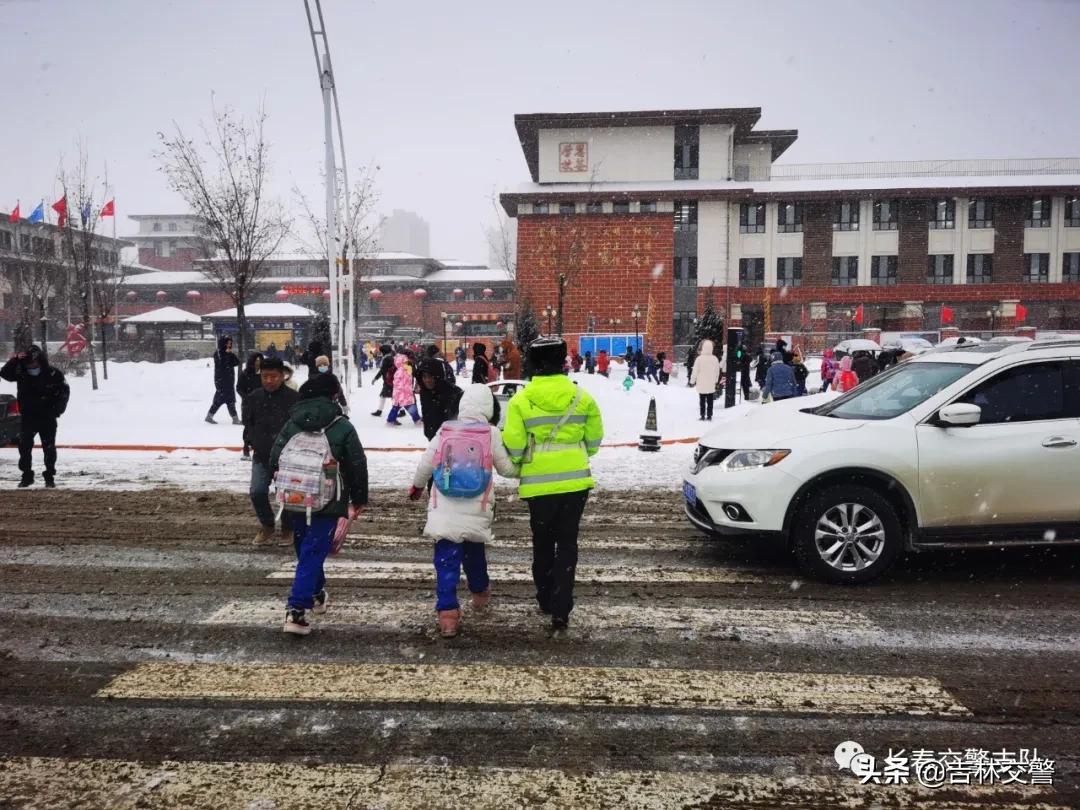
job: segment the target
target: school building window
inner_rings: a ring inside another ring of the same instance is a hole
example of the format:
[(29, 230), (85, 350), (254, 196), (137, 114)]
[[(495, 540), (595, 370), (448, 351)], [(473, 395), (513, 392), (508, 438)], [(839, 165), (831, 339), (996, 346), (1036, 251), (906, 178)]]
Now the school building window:
[(1030, 283), (1048, 283), (1049, 279), (1049, 253), (1031, 253), (1024, 255), (1024, 268), (1025, 272), (1023, 280)]
[(777, 230), (781, 233), (794, 233), (803, 231), (803, 207), (801, 203), (782, 202), (778, 204), (778, 223)]
[(1052, 201), (1050, 197), (1039, 197), (1033, 198), (1029, 201), (1027, 216), (1025, 220), (1025, 227), (1032, 228), (1045, 228), (1050, 227), (1051, 221), (1052, 205)]
[(1063, 273), (1062, 280), (1066, 283), (1080, 283), (1080, 252), (1063, 253)]
[(945, 285), (953, 283), (954, 256), (951, 254), (937, 254), (928, 256), (928, 262), (927, 283), (932, 284)]
[(986, 284), (992, 282), (992, 254), (970, 254), (967, 258), (967, 283), (972, 284)]
[(846, 256), (842, 257), (834, 257), (832, 271), (832, 285), (845, 287), (848, 286), (856, 286), (858, 282), (858, 258), (853, 256)]
[(797, 287), (801, 286), (802, 276), (802, 257), (787, 257), (777, 259), (777, 287)]
[(896, 286), (898, 282), (898, 257), (893, 255), (872, 256), (871, 265), (871, 277), (870, 282), (872, 286)]
[(992, 200), (984, 198), (973, 198), (969, 201), (968, 214), (968, 224), (969, 228), (974, 229), (993, 228), (993, 204)]
[(857, 231), (859, 228), (859, 217), (860, 205), (858, 200), (851, 201), (843, 201), (834, 203), (833, 230), (838, 231)]
[(697, 203), (693, 201), (677, 201), (674, 205), (674, 229), (677, 231), (697, 231), (698, 223), (698, 218)]
[(931, 229), (955, 229), (955, 201), (951, 199), (940, 199), (931, 201), (930, 208), (929, 225)]
[(896, 230), (898, 226), (898, 202), (895, 200), (878, 200), (874, 202), (873, 211), (873, 230)]
[(740, 233), (764, 233), (766, 228), (765, 221), (765, 213), (766, 209), (765, 204), (761, 203), (749, 204), (751, 203), (745, 203), (740, 206)]
[(764, 287), (765, 262), (764, 258), (745, 258), (739, 260), (739, 287)]
[(675, 259), (675, 265), (674, 282), (676, 286), (697, 286), (697, 279), (698, 261), (697, 257), (679, 257)]

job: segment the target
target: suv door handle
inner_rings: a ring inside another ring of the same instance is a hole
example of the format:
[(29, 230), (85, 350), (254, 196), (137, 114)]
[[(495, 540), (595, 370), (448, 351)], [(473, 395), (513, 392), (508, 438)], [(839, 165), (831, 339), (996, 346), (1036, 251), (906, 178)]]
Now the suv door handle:
[(1065, 448), (1077, 446), (1077, 441), (1075, 440), (1060, 436), (1053, 436), (1046, 439), (1042, 442), (1042, 446), (1048, 448)]

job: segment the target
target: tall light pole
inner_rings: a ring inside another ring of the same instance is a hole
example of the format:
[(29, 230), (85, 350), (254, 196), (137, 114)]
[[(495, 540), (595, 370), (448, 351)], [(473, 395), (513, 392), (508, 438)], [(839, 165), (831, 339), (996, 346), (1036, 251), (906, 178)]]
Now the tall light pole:
[(640, 349), (640, 331), (639, 326), (642, 313), (639, 305), (635, 304), (630, 316), (634, 319), (635, 329), (635, 349)]
[(543, 313), (547, 319), (547, 332), (550, 336), (552, 332), (552, 319), (556, 313), (556, 311), (550, 304), (544, 308)]
[[(326, 187), (326, 245), (330, 299), (331, 352), (335, 370), (348, 388), (351, 381), (352, 346), (355, 326), (355, 316), (353, 274), (349, 272), (343, 274), (340, 266), (338, 245), (342, 243), (347, 258), (347, 243), (341, 240), (339, 231), (336, 153), (334, 141), (334, 120), (336, 115), (338, 143), (341, 153), (342, 175), (344, 187), (345, 213), (349, 211), (349, 190), (339, 103), (337, 97), (327, 35), (320, 0), (314, 0), (318, 27), (311, 11), (312, 0), (303, 0), (318, 72), (324, 108), (325, 179)], [(346, 293), (347, 305), (343, 306), (342, 293)]]

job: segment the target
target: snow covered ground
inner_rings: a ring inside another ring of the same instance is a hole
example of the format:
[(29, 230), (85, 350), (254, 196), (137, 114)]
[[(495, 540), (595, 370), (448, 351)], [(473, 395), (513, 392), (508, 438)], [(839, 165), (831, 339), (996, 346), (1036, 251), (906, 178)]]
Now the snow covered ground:
[[(66, 485), (118, 489), (171, 485), (192, 489), (223, 489), (246, 491), (250, 467), (240, 460), (241, 428), (232, 425), (224, 408), (218, 412), (216, 426), (202, 421), (213, 394), (212, 363), (206, 359), (165, 363), (114, 363), (109, 366), (110, 378), (92, 392), (89, 377), (71, 377), (71, 402), (57, 432), (60, 449), (59, 476)], [(637, 381), (630, 391), (623, 390), (621, 369), (608, 378), (581, 373), (572, 375), (598, 402), (605, 424), (604, 446), (592, 464), (600, 488), (679, 487), (683, 470), (706, 423), (699, 422), (697, 393), (686, 385), (685, 372), (666, 387)], [(370, 416), (379, 390), (370, 383), (373, 372), (366, 373), (363, 386), (348, 393), (353, 421), (367, 450), (373, 487), (407, 487), (417, 460), (416, 451), (426, 444), (421, 428), (404, 421), (402, 427), (389, 427), (383, 418)], [(643, 428), (651, 396), (657, 399), (659, 429), (663, 439), (686, 442), (665, 445), (659, 453), (645, 455), (632, 446)], [(15, 448), (0, 448), (0, 479), (11, 481), (17, 478)], [(718, 402), (712, 427), (723, 421), (742, 417), (762, 406), (751, 402), (725, 411)], [(808, 381), (811, 391), (818, 385), (817, 361), (807, 361), (812, 373)], [(0, 391), (14, 393), (14, 386), (2, 381)], [(35, 464), (40, 467), (40, 451), (35, 451)]]

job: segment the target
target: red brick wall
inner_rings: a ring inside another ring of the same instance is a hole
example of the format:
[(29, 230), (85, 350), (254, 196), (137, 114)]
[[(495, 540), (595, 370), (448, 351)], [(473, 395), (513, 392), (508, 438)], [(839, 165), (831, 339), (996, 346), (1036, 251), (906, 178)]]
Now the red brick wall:
[[(993, 280), (1005, 283), (1019, 283), (1024, 276), (1023, 260), (1024, 222), (1027, 203), (1027, 199), (1003, 198), (994, 200), (994, 215), (995, 235), (993, 261)], [(966, 273), (966, 267), (961, 270)]]
[[(630, 313), (635, 304), (645, 310), (651, 295), (653, 308), (648, 348), (655, 351), (672, 349), (673, 303), (672, 271), (674, 240), (670, 213), (618, 215), (526, 216), (518, 218), (517, 292), (519, 299), (529, 298), (542, 328), (546, 330), (546, 319), (539, 313), (546, 305), (557, 306), (557, 276), (561, 265), (565, 267), (575, 243), (581, 244), (580, 257), (565, 295), (563, 332), (569, 343), (586, 330), (590, 311), (596, 317), (596, 331), (608, 331), (608, 319), (622, 319), (621, 333), (633, 333), (634, 325)], [(661, 272), (654, 278), (653, 269), (658, 266)], [(644, 315), (641, 324), (642, 332), (647, 327)]]
[[(923, 301), (927, 308), (944, 303), (999, 302), (1003, 300), (1040, 301), (1080, 301), (1080, 284), (1050, 284), (1000, 283), (981, 285), (951, 285), (905, 284), (889, 287), (868, 286), (850, 287), (807, 287), (788, 288), (783, 300), (785, 304), (820, 302), (832, 304), (855, 305), (859, 303), (899, 305), (905, 301)], [(733, 302), (758, 306), (763, 303), (764, 289), (733, 289)], [(775, 308), (778, 300), (778, 291), (773, 289), (772, 300)], [(717, 296), (722, 295), (723, 291), (718, 289)]]
[(905, 199), (900, 202), (898, 216), (899, 231), (898, 236), (898, 283), (903, 284), (918, 284), (925, 281), (927, 275), (929, 234), (927, 201), (920, 199)]
[(806, 203), (804, 209), (803, 254), (803, 279), (805, 284), (814, 285), (827, 285), (831, 282), (833, 233), (832, 228), (832, 203)]
[(171, 271), (186, 271), (195, 269), (193, 262), (206, 258), (195, 248), (185, 248), (177, 249), (171, 257), (156, 256), (153, 249), (148, 247), (140, 247), (138, 252), (139, 256), (139, 263), (157, 269)]

